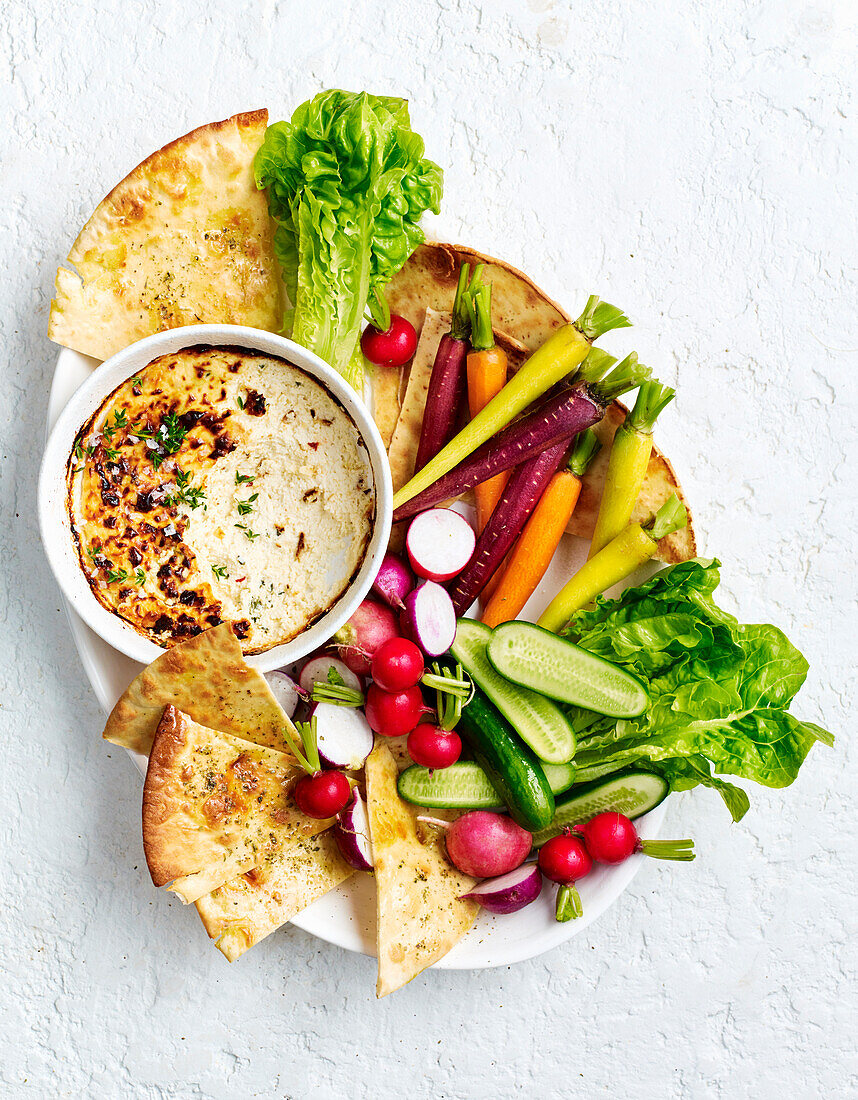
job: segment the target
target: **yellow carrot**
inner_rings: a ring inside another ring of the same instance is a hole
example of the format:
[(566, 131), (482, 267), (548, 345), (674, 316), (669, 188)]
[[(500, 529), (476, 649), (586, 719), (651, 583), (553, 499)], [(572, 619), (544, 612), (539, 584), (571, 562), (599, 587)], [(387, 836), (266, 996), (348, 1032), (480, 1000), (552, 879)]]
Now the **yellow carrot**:
[(493, 627), (516, 618), (546, 572), (577, 503), (581, 488), (581, 478), (600, 446), (592, 429), (578, 436), (565, 468), (555, 473), (502, 569), (502, 576), (489, 600), (482, 617), (483, 624)]
[(564, 627), (575, 612), (583, 608), (608, 588), (626, 578), (636, 569), (652, 558), (655, 553), (660, 539), (687, 525), (687, 510), (673, 493), (648, 524), (629, 523), (626, 528), (583, 565), (551, 602), (538, 621), (538, 625), (556, 633)]
[(397, 492), (393, 502), (394, 509), (399, 508), (450, 471), (498, 432), (538, 398), (579, 367), (590, 351), (592, 341), (611, 329), (629, 326), (629, 321), (620, 310), (591, 296), (583, 312), (576, 322), (559, 327), (475, 418)]
[(591, 558), (627, 527), (645, 477), (652, 449), (652, 435), (654, 423), (659, 414), (674, 397), (676, 391), (653, 380), (644, 383), (640, 388), (634, 405), (614, 437), (597, 519), (589, 553)]

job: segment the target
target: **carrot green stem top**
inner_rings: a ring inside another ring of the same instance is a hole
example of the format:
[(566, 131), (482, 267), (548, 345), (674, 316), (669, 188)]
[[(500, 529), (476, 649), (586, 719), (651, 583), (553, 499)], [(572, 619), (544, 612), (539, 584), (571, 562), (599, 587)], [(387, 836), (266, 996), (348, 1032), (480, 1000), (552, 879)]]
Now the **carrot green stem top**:
[(579, 433), (571, 450), (567, 462), (567, 468), (574, 475), (579, 478), (583, 476), (601, 446), (593, 430), (589, 429)]
[(478, 286), (482, 264), (475, 269), (473, 280), (469, 287), (469, 277), (470, 267), (469, 263), (463, 263), (460, 268), (458, 283), (453, 307), (450, 333), (453, 339), (461, 341), (467, 340), (470, 333), (471, 325), (470, 296), (469, 291), (475, 280)]
[(595, 295), (591, 295), (588, 300), (582, 313), (574, 323), (576, 328), (590, 341), (594, 341), (612, 329), (630, 327), (631, 323), (624, 313), (618, 308), (602, 301)]
[(654, 540), (658, 541), (668, 535), (686, 526), (688, 518), (686, 509), (674, 492), (657, 512), (653, 518), (644, 528)]
[(577, 380), (592, 383), (599, 381), (618, 361), (616, 357), (597, 347), (592, 347), (573, 378)]
[(482, 351), (491, 349), (495, 345), (491, 314), (491, 284), (480, 283), (476, 288), (472, 289), (470, 294), (471, 312), (471, 332), (470, 341), (473, 351)]
[(637, 353), (633, 352), (628, 355), (602, 380), (591, 385), (592, 390), (605, 405), (629, 390), (639, 387), (650, 378), (651, 372), (649, 367), (639, 363)]
[(655, 421), (663, 409), (673, 400), (676, 392), (673, 388), (663, 385), (654, 379), (643, 383), (640, 387), (634, 406), (626, 418), (625, 425), (628, 429), (644, 434), (651, 434)]

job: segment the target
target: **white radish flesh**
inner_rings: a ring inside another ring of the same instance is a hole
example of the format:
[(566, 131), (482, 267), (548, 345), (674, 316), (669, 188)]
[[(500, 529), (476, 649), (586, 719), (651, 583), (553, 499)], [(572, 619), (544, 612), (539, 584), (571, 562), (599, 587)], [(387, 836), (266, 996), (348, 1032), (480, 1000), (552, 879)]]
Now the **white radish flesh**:
[(317, 703), (310, 712), (310, 719), (316, 719), (318, 751), (322, 764), (328, 767), (355, 770), (362, 767), (373, 746), (373, 734), (363, 712), (356, 708), (326, 703)]
[(400, 626), (405, 636), (417, 644), (426, 656), (439, 656), (447, 651), (455, 639), (456, 629), (456, 617), (452, 602), (446, 590), (435, 582), (426, 581), (411, 593), (405, 599), (405, 608), (400, 618)]
[(367, 814), (365, 804), (356, 788), (351, 800), (340, 813), (338, 822), (334, 829), (334, 836), (343, 859), (356, 870), (372, 871), (374, 867)]
[(274, 671), (265, 674), (265, 678), (272, 693), (286, 715), (291, 719), (295, 714), (300, 698), (300, 691), (294, 680), (284, 672)]
[[(345, 663), (337, 658), (328, 654), (317, 654), (307, 660), (300, 670), (299, 683), (302, 690), (311, 696), (314, 684), (319, 683), (325, 684), (342, 682), (344, 686), (361, 692), (363, 686), (359, 677), (347, 667)], [(332, 669), (334, 675), (330, 676)]]
[(410, 524), (406, 539), (406, 547), (413, 570), (421, 577), (438, 582), (451, 579), (463, 570), (473, 554), (476, 540), (472, 526), (458, 513), (448, 508), (436, 508), (419, 514)]
[(530, 862), (500, 877), (484, 880), (462, 898), (478, 901), (483, 908), (497, 914), (510, 914), (516, 912), (535, 901), (539, 897), (542, 887), (542, 876), (536, 864)]

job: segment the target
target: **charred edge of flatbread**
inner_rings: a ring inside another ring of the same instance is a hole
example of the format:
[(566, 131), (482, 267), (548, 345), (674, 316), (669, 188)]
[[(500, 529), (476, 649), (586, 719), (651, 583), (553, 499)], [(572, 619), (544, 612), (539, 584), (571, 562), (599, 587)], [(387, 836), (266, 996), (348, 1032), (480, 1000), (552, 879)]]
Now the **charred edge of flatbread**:
[(158, 830), (163, 823), (169, 807), (164, 795), (164, 788), (173, 774), (173, 764), (180, 757), (187, 740), (188, 724), (184, 714), (170, 703), (165, 708), (155, 734), (144, 784), (142, 807), (142, 829), (144, 853), (153, 883), (160, 887), (172, 881), (178, 873), (163, 857), (163, 851), (159, 843)]

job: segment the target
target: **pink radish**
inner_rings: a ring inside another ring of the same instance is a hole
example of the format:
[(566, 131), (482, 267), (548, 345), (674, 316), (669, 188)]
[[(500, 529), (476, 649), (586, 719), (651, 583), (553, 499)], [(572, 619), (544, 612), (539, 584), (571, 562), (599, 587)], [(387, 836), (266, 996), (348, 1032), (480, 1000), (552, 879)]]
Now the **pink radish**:
[(463, 570), (473, 554), (476, 541), (475, 533), (470, 525), (459, 513), (447, 508), (436, 508), (422, 513), (413, 520), (409, 527), (406, 539), (406, 547), (412, 567), (419, 577), (438, 582), (449, 580)]
[(373, 746), (373, 734), (365, 716), (360, 709), (322, 702), (315, 704), (309, 714), (310, 719), (316, 719), (318, 749), (321, 763), (325, 767), (355, 770), (362, 767)]
[(640, 840), (634, 823), (627, 817), (617, 812), (606, 811), (597, 815), (585, 824), (575, 826), (576, 831), (582, 833), (588, 852), (595, 861), (606, 864), (620, 864), (634, 853), (641, 853), (659, 859), (682, 861), (690, 861), (695, 858), (692, 839), (672, 840)]
[(351, 800), (340, 813), (338, 822), (334, 829), (334, 837), (343, 859), (354, 869), (364, 871), (372, 871), (374, 866), (366, 807), (357, 789), (355, 789)]
[(275, 698), (288, 718), (292, 718), (296, 711), (300, 697), (300, 689), (289, 675), (281, 671), (275, 671), (265, 674), (265, 678)]
[(500, 914), (509, 914), (514, 913), (535, 901), (539, 897), (542, 887), (542, 878), (536, 863), (527, 863), (504, 875), (484, 880), (471, 891), (461, 897), (477, 901), (484, 908), (493, 913)]
[(475, 810), (464, 814), (449, 826), (446, 833), (446, 849), (451, 862), (461, 871), (476, 878), (494, 877), (513, 870), (524, 862), (532, 848), (532, 835), (505, 815), (489, 811)]
[(343, 685), (357, 691), (362, 691), (363, 687), (361, 679), (341, 660), (330, 654), (318, 653), (308, 659), (301, 668), (299, 675), (299, 683), (301, 690), (308, 695), (312, 694), (313, 686), (318, 683), (328, 684), (338, 682), (338, 678), (342, 681)]
[(338, 646), (340, 658), (355, 674), (362, 676), (369, 675), (372, 657), (381, 644), (390, 638), (399, 636), (400, 632), (395, 615), (390, 608), (373, 600), (365, 599), (350, 619), (334, 636), (334, 642)]
[(432, 581), (426, 581), (406, 597), (405, 608), (400, 617), (400, 625), (403, 633), (420, 647), (424, 654), (431, 656), (439, 656), (447, 651), (455, 639), (456, 629), (456, 615), (450, 596), (444, 588)]
[(410, 568), (396, 555), (388, 553), (384, 558), (372, 587), (373, 591), (388, 605), (393, 608), (401, 609), (405, 598), (415, 585), (415, 578)]

